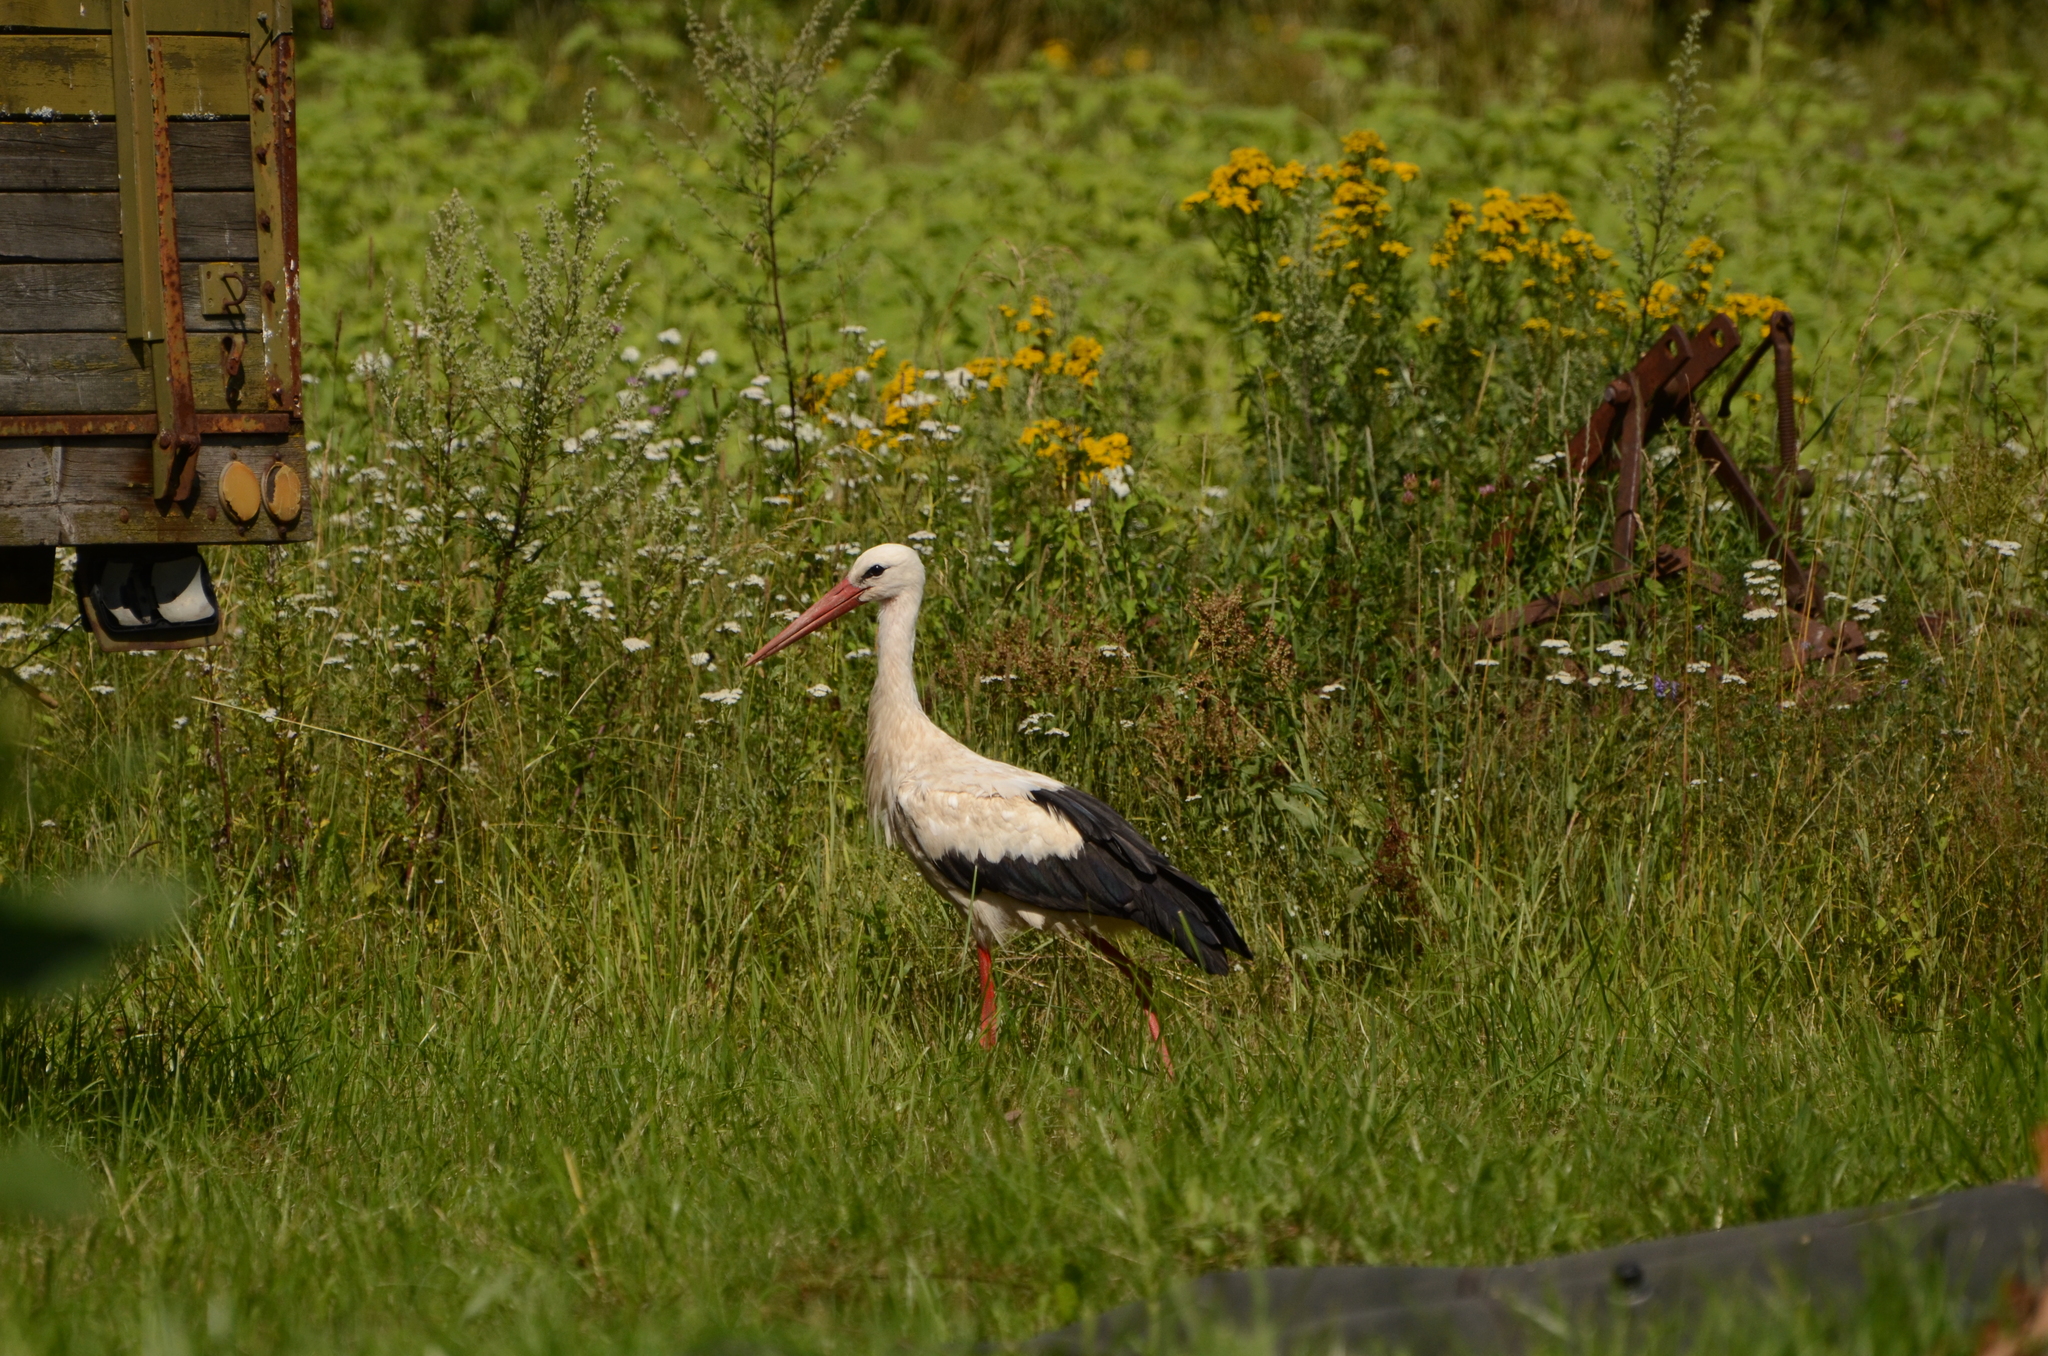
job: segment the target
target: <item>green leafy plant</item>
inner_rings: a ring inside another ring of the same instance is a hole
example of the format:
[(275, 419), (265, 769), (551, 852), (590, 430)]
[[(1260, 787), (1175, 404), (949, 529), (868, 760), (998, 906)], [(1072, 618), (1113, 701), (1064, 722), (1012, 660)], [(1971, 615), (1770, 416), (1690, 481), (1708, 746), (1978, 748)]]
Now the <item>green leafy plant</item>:
[[(757, 421), (779, 427), (754, 437), (790, 487), (802, 484), (808, 471), (799, 400), (807, 375), (800, 335), (817, 314), (797, 301), (797, 290), (842, 259), (861, 233), (857, 229), (828, 249), (808, 254), (797, 248), (791, 225), (841, 155), (869, 105), (887, 85), (891, 58), (885, 57), (871, 72), (863, 89), (831, 117), (820, 116), (819, 91), (852, 32), (857, 5), (821, 0), (785, 47), (778, 49), (762, 36), (755, 22), (722, 8), (715, 23), (688, 6), (683, 18), (700, 91), (729, 143), (699, 129), (642, 82), (635, 85), (689, 155), (682, 164), (656, 143), (657, 152), (678, 190), (716, 237), (748, 261), (754, 284), (746, 287), (709, 264), (680, 229), (671, 238), (703, 264), (706, 278), (744, 314), (756, 356), (781, 374), (784, 400), (774, 418)], [(702, 186), (694, 161), (708, 166), (713, 187)]]

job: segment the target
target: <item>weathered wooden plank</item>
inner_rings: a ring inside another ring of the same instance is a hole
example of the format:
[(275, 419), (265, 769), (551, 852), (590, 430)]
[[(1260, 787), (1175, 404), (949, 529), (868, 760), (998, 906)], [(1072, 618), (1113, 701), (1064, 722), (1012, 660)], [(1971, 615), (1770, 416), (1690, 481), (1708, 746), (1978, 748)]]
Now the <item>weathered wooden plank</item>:
[[(0, 335), (0, 413), (116, 413), (154, 410), (153, 372), (133, 344), (121, 334), (40, 333)], [(228, 383), (218, 356), (218, 340), (210, 337), (206, 343), (193, 345), (193, 389), (198, 410), (229, 410)], [(245, 381), (236, 392), (238, 406), (254, 410), (262, 407)]]
[[(118, 261), (122, 258), (119, 193), (0, 193), (0, 258), (21, 261)], [(175, 195), (180, 259), (215, 261), (254, 261), (258, 255), (254, 194), (247, 192), (181, 192)]]
[[(98, 122), (28, 121), (0, 122), (0, 191), (119, 191), (115, 127), (111, 120)], [(248, 122), (238, 119), (172, 122), (173, 182), (181, 190), (228, 191), (253, 189)]]
[(57, 502), (57, 449), (51, 446), (24, 445), (8, 440), (0, 445), (8, 449), (0, 452), (0, 508), (16, 507), (54, 506)]
[(108, 439), (59, 446), (33, 440), (0, 440), (0, 545), (175, 542), (199, 544), (264, 543), (310, 537), (312, 514), (308, 509), (292, 524), (280, 526), (264, 512), (244, 530), (219, 511), (218, 488), (221, 471), (235, 455), (260, 473), (280, 457), (310, 485), (303, 437), (282, 439), (241, 438), (204, 444), (199, 452), (198, 491), (189, 513), (179, 508), (164, 516), (149, 496), (151, 462), (148, 438)]
[[(113, 89), (111, 38), (105, 34), (49, 34), (0, 32), (0, 117), (113, 117), (117, 110)], [(167, 95), (172, 118), (246, 117), (250, 112), (246, 67), (246, 38), (171, 34), (163, 38)]]
[[(0, 27), (44, 28), (63, 30), (109, 31), (112, 21), (111, 0), (0, 0)], [(245, 0), (179, 0), (173, 5), (156, 5), (149, 16), (151, 32), (200, 32), (230, 34), (242, 33), (249, 28), (252, 6)], [(289, 5), (279, 7), (288, 14)]]
[[(124, 284), (120, 264), (104, 262), (69, 263), (0, 263), (0, 333), (66, 333), (125, 332)], [(261, 326), (260, 303), (253, 295), (245, 305), (243, 318), (204, 315), (200, 262), (185, 262), (181, 270), (188, 332), (255, 333)], [(255, 269), (244, 265), (253, 293)], [(209, 359), (195, 348), (194, 362)]]

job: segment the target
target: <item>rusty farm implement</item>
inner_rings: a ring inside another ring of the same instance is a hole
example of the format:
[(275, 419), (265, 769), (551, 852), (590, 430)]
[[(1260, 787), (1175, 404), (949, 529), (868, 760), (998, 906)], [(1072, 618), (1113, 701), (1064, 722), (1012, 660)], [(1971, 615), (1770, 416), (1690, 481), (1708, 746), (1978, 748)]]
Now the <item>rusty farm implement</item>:
[[(1770, 316), (1764, 337), (1726, 386), (1710, 420), (1701, 395), (1702, 387), (1737, 351), (1742, 337), (1734, 319), (1721, 313), (1690, 335), (1677, 325), (1665, 330), (1629, 372), (1611, 382), (1588, 421), (1570, 440), (1564, 466), (1570, 476), (1613, 476), (1612, 556), (1619, 570), (1581, 586), (1550, 594), (1484, 619), (1473, 630), (1481, 639), (1500, 640), (1577, 608), (1614, 605), (1644, 582), (1689, 574), (1718, 592), (1719, 578), (1697, 565), (1688, 548), (1662, 544), (1644, 558), (1640, 539), (1649, 445), (1669, 431), (1701, 458), (1753, 533), (1763, 557), (1775, 563), (1792, 627), (1782, 658), (1790, 666), (1860, 653), (1866, 638), (1852, 619), (1828, 625), (1818, 616), (1824, 596), (1821, 562), (1801, 560), (1797, 544), (1802, 525), (1801, 501), (1812, 493), (1812, 472), (1802, 468), (1793, 381), (1793, 317), (1782, 309)], [(1768, 351), (1773, 359), (1778, 464), (1766, 495), (1759, 494), (1715, 429)]]

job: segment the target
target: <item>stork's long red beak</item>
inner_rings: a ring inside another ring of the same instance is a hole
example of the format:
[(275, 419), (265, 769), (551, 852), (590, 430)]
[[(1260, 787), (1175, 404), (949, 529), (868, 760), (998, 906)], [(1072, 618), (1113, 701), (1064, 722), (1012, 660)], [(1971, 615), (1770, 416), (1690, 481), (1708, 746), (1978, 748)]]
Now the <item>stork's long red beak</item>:
[(804, 637), (820, 629), (848, 613), (863, 601), (867, 589), (846, 580), (840, 580), (805, 611), (746, 661), (747, 665), (755, 665)]

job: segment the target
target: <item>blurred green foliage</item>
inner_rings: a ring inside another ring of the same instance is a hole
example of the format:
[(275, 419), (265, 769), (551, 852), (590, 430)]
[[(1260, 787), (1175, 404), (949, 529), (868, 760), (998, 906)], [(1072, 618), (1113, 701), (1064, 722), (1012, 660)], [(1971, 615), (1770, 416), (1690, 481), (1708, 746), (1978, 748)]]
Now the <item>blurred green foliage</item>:
[[(1546, 87), (1570, 88), (1660, 75), (1697, 5), (1621, 0), (1429, 0), (1425, 5), (1376, 0), (1117, 0), (873, 0), (865, 16), (875, 27), (913, 38), (926, 55), (912, 69), (927, 78), (1019, 68), (1044, 53), (1100, 73), (1130, 67), (1170, 71), (1240, 103), (1316, 105), (1304, 50), (1351, 82), (1399, 80), (1439, 90), (1463, 111)], [(2013, 0), (1750, 0), (1708, 8), (1707, 36), (1716, 74), (1794, 69), (1815, 57), (1896, 93), (1964, 83), (1990, 68), (2037, 75), (2048, 52), (2029, 5)], [(306, 42), (409, 42), (441, 58), (459, 59), (495, 42), (516, 44), (536, 65), (593, 69), (592, 60), (614, 53), (663, 64), (679, 62), (685, 33), (683, 0), (457, 0), (435, 5), (339, 0), (337, 35), (306, 34)], [(794, 0), (751, 0), (735, 9), (771, 29), (793, 29), (809, 7)]]

